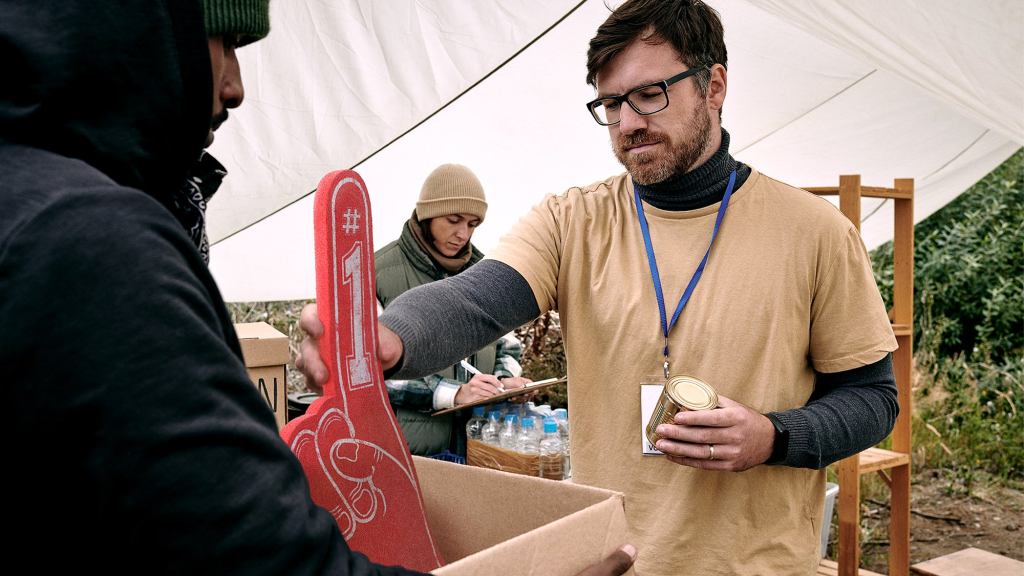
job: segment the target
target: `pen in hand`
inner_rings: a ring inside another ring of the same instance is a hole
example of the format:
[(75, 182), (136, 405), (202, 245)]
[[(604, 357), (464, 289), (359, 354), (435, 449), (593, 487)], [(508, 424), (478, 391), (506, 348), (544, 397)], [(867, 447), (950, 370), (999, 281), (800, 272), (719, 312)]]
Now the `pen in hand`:
[[(476, 375), (482, 374), (482, 372), (471, 364), (465, 359), (463, 359), (459, 363), (465, 370), (471, 374)], [(502, 393), (506, 391), (503, 385), (499, 384), (498, 389), (499, 393)]]

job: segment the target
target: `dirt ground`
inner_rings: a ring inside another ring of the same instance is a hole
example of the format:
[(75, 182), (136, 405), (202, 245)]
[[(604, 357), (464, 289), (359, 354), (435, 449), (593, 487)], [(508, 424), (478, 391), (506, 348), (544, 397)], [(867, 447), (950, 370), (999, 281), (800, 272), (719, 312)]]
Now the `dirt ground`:
[[(963, 487), (953, 484), (937, 470), (926, 470), (915, 475), (912, 480), (911, 509), (911, 565), (971, 547), (978, 548), (1024, 562), (1024, 491), (997, 486), (973, 487), (971, 496), (965, 495)], [(862, 568), (881, 573), (887, 573), (888, 530), (889, 511), (885, 498), (875, 498), (867, 494), (863, 499)], [(834, 559), (834, 544), (837, 538), (837, 528), (833, 525), (830, 541), (830, 555)]]

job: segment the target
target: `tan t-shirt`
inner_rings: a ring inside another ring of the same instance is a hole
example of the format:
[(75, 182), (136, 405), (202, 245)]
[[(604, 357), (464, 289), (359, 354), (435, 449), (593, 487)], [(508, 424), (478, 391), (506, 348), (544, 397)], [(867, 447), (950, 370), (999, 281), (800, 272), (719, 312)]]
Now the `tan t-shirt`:
[[(559, 310), (568, 365), (573, 481), (625, 492), (632, 541), (640, 547), (637, 572), (644, 575), (709, 574), (813, 574), (817, 564), (825, 479), (823, 471), (761, 465), (741, 473), (701, 471), (671, 463), (661, 456), (641, 455), (640, 384), (662, 374), (662, 336), (658, 308), (636, 212), (631, 180), (624, 174), (593, 185), (544, 199), (505, 236), (491, 257), (512, 266), (528, 280), (541, 310)], [(672, 373), (699, 377), (724, 395), (763, 413), (805, 405), (812, 391), (815, 371), (836, 373), (880, 360), (897, 346), (861, 240), (852, 224), (829, 202), (752, 171), (744, 185), (734, 193), (704, 274), (670, 336)], [(719, 205), (683, 212), (663, 211), (645, 204), (669, 318), (708, 245)]]

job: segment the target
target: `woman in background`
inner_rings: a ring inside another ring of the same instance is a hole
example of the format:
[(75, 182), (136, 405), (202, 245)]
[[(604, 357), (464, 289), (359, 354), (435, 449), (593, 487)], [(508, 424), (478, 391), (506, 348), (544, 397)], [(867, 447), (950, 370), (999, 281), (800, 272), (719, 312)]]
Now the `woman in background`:
[[(386, 308), (395, 297), (412, 288), (458, 274), (480, 260), (484, 256), (470, 241), (474, 232), (484, 219), (488, 207), (481, 182), (467, 167), (456, 164), (445, 164), (435, 169), (425, 180), (412, 217), (405, 223), (400, 237), (375, 253), (377, 300)], [(464, 456), (466, 448), (465, 415), (457, 411), (434, 417), (431, 412), (490, 397), (506, 389), (521, 387), (531, 380), (521, 377), (522, 369), (518, 361), (523, 346), (511, 333), (475, 353), (461, 363), (421, 379), (386, 381), (390, 401), (412, 454), (428, 456), (449, 452)], [(438, 338), (445, 338), (445, 326), (438, 326)]]

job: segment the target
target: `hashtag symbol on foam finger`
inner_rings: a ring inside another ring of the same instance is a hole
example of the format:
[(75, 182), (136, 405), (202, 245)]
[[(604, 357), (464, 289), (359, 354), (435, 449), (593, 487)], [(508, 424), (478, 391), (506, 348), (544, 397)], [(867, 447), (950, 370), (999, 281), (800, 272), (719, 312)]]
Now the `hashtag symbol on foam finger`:
[(360, 213), (356, 210), (349, 208), (343, 215), (344, 219), (344, 223), (342, 227), (343, 232), (347, 234), (354, 234), (358, 232), (360, 228), (358, 221), (359, 221)]

